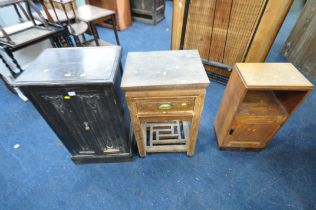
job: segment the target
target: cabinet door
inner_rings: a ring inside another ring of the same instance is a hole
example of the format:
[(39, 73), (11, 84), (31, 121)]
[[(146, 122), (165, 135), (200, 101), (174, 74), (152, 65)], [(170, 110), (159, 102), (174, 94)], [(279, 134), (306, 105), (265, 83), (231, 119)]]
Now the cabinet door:
[(56, 90), (57, 91), (42, 92), (38, 93), (36, 100), (38, 101), (39, 107), (44, 115), (44, 116), (48, 122), (55, 131), (61, 140), (71, 153), (76, 155), (81, 154), (93, 154), (97, 153), (97, 149), (95, 145), (92, 141), (89, 141), (92, 137), (90, 133), (86, 132), (85, 127), (78, 115), (75, 112), (73, 108), (74, 106), (73, 101), (68, 98), (70, 97), (65, 97), (64, 91)]
[(112, 87), (108, 89), (102, 89), (90, 91), (76, 91), (76, 96), (71, 99), (74, 100), (75, 110), (79, 117), (82, 125), (84, 125), (86, 131), (88, 131), (92, 136), (92, 140), (96, 145), (98, 149), (99, 147), (98, 153), (107, 154), (120, 153), (129, 152), (129, 147), (127, 137), (127, 133), (124, 126), (123, 117), (120, 109), (120, 105), (116, 101)]
[(240, 119), (238, 118), (234, 120), (234, 121), (228, 133), (229, 137), (229, 143), (231, 147), (248, 148), (263, 148), (266, 144), (274, 135), (280, 127), (280, 121), (276, 118), (266, 119), (268, 118), (261, 118), (263, 119), (258, 118), (254, 119), (244, 118)]
[(61, 88), (59, 89), (44, 89), (32, 91), (31, 97), (33, 101), (47, 121), (70, 152), (74, 155), (111, 155), (117, 153), (129, 153), (130, 147), (127, 136), (127, 131), (124, 125), (122, 113), (119, 104), (116, 103), (112, 88), (105, 89), (101, 88), (88, 89), (86, 88)]

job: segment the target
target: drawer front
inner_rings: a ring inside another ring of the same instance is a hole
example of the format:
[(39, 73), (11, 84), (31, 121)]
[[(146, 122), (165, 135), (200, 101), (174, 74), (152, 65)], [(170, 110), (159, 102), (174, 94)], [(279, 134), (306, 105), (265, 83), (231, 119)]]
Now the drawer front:
[(138, 114), (139, 113), (155, 113), (159, 112), (163, 113), (170, 112), (175, 112), (192, 111), (194, 110), (195, 98), (196, 97), (184, 97), (182, 98), (164, 98), (146, 99), (138, 100), (136, 101)]

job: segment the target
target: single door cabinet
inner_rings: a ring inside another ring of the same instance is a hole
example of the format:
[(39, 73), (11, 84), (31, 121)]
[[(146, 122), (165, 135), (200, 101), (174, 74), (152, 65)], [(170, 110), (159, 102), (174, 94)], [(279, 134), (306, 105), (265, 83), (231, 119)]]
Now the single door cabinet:
[(234, 68), (226, 89), (214, 123), (215, 130), (219, 147), (224, 149), (227, 148), (250, 149), (263, 149), (267, 144), (295, 110), (303, 101), (313, 88), (313, 86), (292, 64), (286, 63), (238, 63)]
[(21, 87), (22, 90), (42, 115), (72, 155), (72, 159), (75, 163), (124, 161), (131, 160), (132, 157), (129, 134), (129, 122), (127, 114), (124, 118), (123, 101), (123, 96), (120, 90), (121, 73), (119, 70), (120, 64), (121, 48), (117, 46), (109, 47), (83, 48), (46, 49), (35, 61), (28, 66), (26, 70), (16, 81), (16, 85)]

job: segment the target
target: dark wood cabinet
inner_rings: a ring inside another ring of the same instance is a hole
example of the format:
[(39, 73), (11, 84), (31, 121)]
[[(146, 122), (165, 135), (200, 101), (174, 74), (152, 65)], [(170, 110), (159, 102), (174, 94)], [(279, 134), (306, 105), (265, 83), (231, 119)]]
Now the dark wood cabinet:
[(40, 57), (31, 64), (25, 72), (18, 78), (17, 83), (53, 129), (72, 155), (72, 159), (77, 163), (90, 162), (109, 162), (130, 160), (132, 156), (129, 135), (129, 125), (128, 112), (124, 117), (123, 96), (120, 89), (121, 73), (119, 70), (120, 51), (120, 47), (111, 47), (89, 48), (48, 49), (42, 53)]
[[(124, 30), (131, 26), (132, 24), (130, 1), (128, 0), (85, 0), (85, 3), (88, 4), (98, 7), (106, 9), (113, 10), (114, 11), (116, 15), (117, 25), (117, 29), (120, 30)], [(113, 27), (103, 23), (100, 25), (107, 27)]]
[(165, 0), (131, 0), (132, 13), (133, 19), (146, 23), (151, 24), (156, 24), (163, 20), (165, 17)]

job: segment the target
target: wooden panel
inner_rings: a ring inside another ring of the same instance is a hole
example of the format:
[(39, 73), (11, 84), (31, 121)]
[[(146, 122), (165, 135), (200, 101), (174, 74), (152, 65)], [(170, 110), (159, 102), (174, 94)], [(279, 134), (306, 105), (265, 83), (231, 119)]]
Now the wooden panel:
[(277, 131), (282, 123), (277, 120), (278, 119), (268, 118), (265, 119), (256, 117), (252, 118), (247, 117), (247, 118), (236, 119), (232, 124), (231, 133), (229, 136), (230, 139), (224, 147), (241, 148), (263, 148), (266, 144)]
[[(204, 0), (206, 1), (191, 0), (188, 11), (187, 24), (183, 24), (184, 19), (185, 1), (175, 0), (174, 10), (172, 40), (172, 49), (180, 49), (181, 36), (184, 36), (184, 49), (198, 49), (202, 58), (213, 61), (222, 62), (228, 65), (233, 65), (239, 62), (263, 62), (267, 55), (293, 1), (294, 0), (251, 0), (247, 1), (243, 0)], [(230, 72), (213, 67), (208, 67), (206, 70), (220, 74), (220, 75), (229, 76)], [(181, 34), (183, 26), (187, 26), (184, 35)]]
[(275, 95), (273, 91), (248, 91), (242, 103), (241, 103), (237, 112), (237, 115), (244, 115), (271, 116), (287, 116), (288, 113)]
[(246, 54), (245, 62), (264, 62), (271, 48), (276, 37), (293, 2), (293, 0), (269, 0), (263, 15), (260, 21), (258, 28), (254, 37), (248, 53)]
[(289, 114), (290, 115), (294, 112), (305, 99), (311, 92), (311, 91), (306, 90), (308, 91), (274, 91), (274, 93), (282, 105)]
[(261, 14), (265, 4), (266, 0), (248, 0), (246, 5), (244, 0), (234, 0), (233, 2), (228, 32), (227, 33), (227, 38), (225, 48), (225, 53), (223, 63), (231, 65), (235, 64), (236, 62), (240, 62), (244, 60), (244, 57), (246, 53), (254, 33), (259, 20), (260, 20)]
[[(28, 97), (41, 113), (73, 156), (74, 160), (80, 162), (97, 162), (102, 160), (106, 162), (116, 157), (119, 159), (124, 156), (130, 156), (130, 146), (127, 140), (127, 132), (125, 132), (123, 118), (121, 115), (120, 108), (115, 103), (113, 99), (114, 96), (111, 88), (106, 88), (98, 86), (91, 86), (84, 88), (78, 86), (74, 87), (36, 87), (29, 88), (22, 87), (28, 95)], [(77, 94), (73, 96), (68, 96), (69, 91)], [(113, 110), (109, 113), (107, 110)]]
[(211, 41), (211, 36), (215, 6), (215, 1), (211, 1), (209, 0), (205, 1), (195, 0), (191, 0), (189, 9), (185, 35), (184, 49), (198, 49), (201, 57), (208, 60)]
[(269, 89), (275, 89), (279, 90), (284, 89), (288, 90), (292, 89), (297, 90), (301, 89), (303, 90), (312, 89), (313, 87), (312, 83), (307, 80), (291, 63), (238, 63), (236, 65), (239, 73), (245, 84), (249, 88), (254, 89), (258, 88), (260, 89), (264, 88)]
[(172, 26), (172, 30), (171, 49), (173, 50), (180, 49), (180, 42), (182, 30), (183, 22), (184, 9), (183, 9), (185, 6), (185, 0), (174, 0), (173, 3), (173, 9)]
[(229, 28), (231, 13), (233, 2), (232, 0), (218, 0), (217, 2), (216, 0), (214, 20), (211, 37), (211, 44), (210, 49), (209, 56), (208, 60), (213, 61), (219, 62), (223, 62), (225, 52), (225, 48), (227, 35)]
[(226, 88), (224, 94), (223, 98), (220, 105), (215, 119), (214, 124), (219, 145), (222, 145), (224, 142), (228, 133), (232, 121), (238, 109), (239, 105), (242, 101), (246, 93), (246, 90), (244, 85), (238, 74), (236, 67), (233, 71)]
[(316, 80), (316, 59), (315, 61), (316, 48), (316, 1), (312, 0), (309, 0), (306, 4), (291, 33), (283, 47), (283, 55), (291, 62), (301, 70), (308, 76), (315, 80)]

